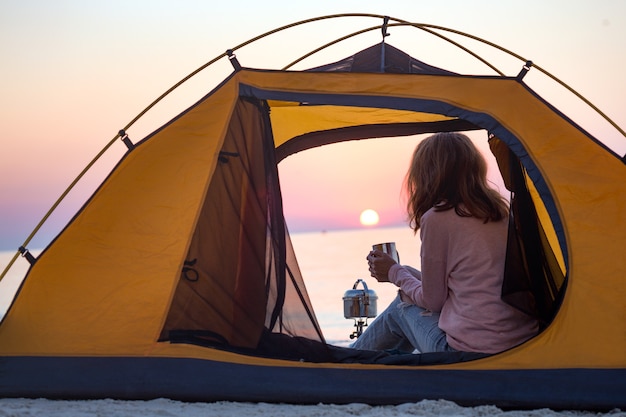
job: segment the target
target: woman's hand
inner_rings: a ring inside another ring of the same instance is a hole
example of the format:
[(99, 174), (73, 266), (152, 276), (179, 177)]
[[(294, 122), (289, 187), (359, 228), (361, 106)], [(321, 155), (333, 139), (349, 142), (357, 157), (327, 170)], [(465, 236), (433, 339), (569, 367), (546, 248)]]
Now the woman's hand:
[(390, 269), (396, 262), (391, 256), (379, 250), (372, 250), (366, 258), (368, 262), (370, 274), (373, 277), (379, 282), (389, 282), (388, 274)]

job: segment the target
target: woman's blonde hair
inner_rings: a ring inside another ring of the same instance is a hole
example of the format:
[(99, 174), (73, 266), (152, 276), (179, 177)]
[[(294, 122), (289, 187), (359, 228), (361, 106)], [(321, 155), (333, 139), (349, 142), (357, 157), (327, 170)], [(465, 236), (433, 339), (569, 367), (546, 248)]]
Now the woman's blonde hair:
[(508, 202), (495, 190), (488, 186), (486, 175), (488, 170), (485, 159), (467, 136), (460, 133), (443, 132), (434, 134), (419, 143), (414, 152), (411, 164), (405, 180), (405, 185), (408, 196), (407, 213), (410, 226), (416, 233), (420, 227), (420, 220), (424, 213), (433, 207), (438, 211), (453, 209), (460, 216), (481, 218), (484, 222), (501, 220), (508, 215)]

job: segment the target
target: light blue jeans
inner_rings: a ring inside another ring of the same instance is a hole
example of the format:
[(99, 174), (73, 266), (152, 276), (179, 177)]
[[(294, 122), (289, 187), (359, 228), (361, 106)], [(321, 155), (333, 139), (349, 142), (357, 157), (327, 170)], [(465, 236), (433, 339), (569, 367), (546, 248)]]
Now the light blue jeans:
[(394, 300), (367, 328), (363, 333), (351, 346), (356, 349), (371, 350), (396, 350), (407, 353), (416, 350), (422, 353), (431, 352), (441, 352), (456, 351), (447, 344), (446, 335), (438, 326), (439, 314), (430, 312), (413, 304), (403, 302), (398, 295)]

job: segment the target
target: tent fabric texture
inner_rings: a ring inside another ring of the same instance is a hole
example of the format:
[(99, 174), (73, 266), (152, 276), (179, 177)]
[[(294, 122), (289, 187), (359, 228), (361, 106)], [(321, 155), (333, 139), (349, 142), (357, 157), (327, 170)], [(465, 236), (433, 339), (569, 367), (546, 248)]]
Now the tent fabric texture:
[[(338, 62), (301, 72), (239, 68), (199, 101), (131, 148), (53, 242), (36, 258), (0, 326), (0, 397), (17, 397), (142, 399), (163, 397), (199, 401), (233, 400), (240, 401), (395, 404), (442, 397), (465, 405), (494, 404), (503, 407), (589, 409), (626, 408), (626, 348), (624, 275), (626, 271), (626, 166), (623, 160), (530, 89), (520, 77), (461, 75), (430, 66), (383, 42)], [(341, 141), (434, 132), (483, 129), (512, 196), (507, 268), (502, 298), (541, 321), (543, 330), (529, 341), (499, 354), (397, 354), (361, 351), (327, 345), (308, 296), (284, 219), (277, 163), (293, 153)]]

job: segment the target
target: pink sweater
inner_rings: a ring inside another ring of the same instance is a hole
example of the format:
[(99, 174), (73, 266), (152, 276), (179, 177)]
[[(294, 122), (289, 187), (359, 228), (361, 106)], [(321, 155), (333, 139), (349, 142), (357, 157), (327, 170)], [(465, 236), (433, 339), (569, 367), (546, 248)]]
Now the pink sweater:
[(440, 312), (439, 326), (447, 335), (448, 344), (457, 350), (490, 353), (500, 352), (523, 342), (537, 333), (537, 321), (503, 302), (501, 296), (507, 236), (507, 221), (485, 223), (477, 218), (458, 216), (454, 210), (438, 211), (431, 209), (422, 216), (420, 229), (421, 245), (421, 281), (401, 265), (394, 265), (389, 272), (390, 281), (401, 288), (417, 305), (434, 312)]

